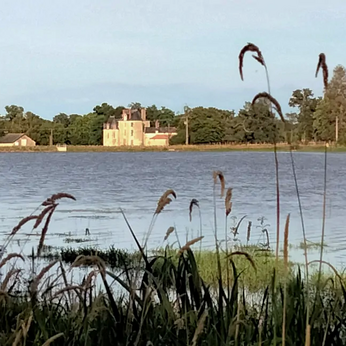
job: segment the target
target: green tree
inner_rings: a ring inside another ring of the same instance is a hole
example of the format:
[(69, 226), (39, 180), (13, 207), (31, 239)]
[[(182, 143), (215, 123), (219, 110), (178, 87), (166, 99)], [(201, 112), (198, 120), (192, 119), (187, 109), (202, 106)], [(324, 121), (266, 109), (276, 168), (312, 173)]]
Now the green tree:
[(271, 113), (268, 103), (264, 100), (260, 100), (253, 107), (250, 102), (246, 102), (243, 108), (239, 111), (237, 119), (238, 139), (243, 134), (242, 142), (259, 143), (273, 143), (274, 139), (278, 142), (285, 140), (285, 135), (283, 129), (283, 125), (279, 119), (275, 117), (274, 113)]
[(115, 119), (119, 119), (121, 118), (122, 110), (125, 108), (121, 106), (120, 106), (116, 108), (106, 103), (102, 103), (101, 105), (98, 105), (94, 107), (93, 111), (98, 115), (103, 116), (103, 120), (106, 121), (111, 117), (111, 116), (117, 118)]
[(300, 89), (294, 91), (289, 101), (289, 107), (298, 107), (299, 111), (295, 120), (296, 124), (295, 128), (296, 134), (300, 140), (303, 139), (306, 141), (311, 141), (314, 137), (314, 131), (313, 126), (314, 114), (319, 100), (315, 98), (313, 92), (308, 88), (300, 90)]
[(5, 117), (6, 116), (0, 116), (0, 136), (1, 138), (4, 134), (6, 129), (6, 121), (7, 121)]
[(90, 114), (83, 116), (89, 118), (89, 122), (88, 120), (89, 126), (90, 136), (89, 141), (89, 145), (102, 145), (103, 131), (103, 127), (104, 119), (103, 115), (98, 115), (94, 113), (90, 113)]
[(82, 116), (78, 115), (80, 116), (75, 117), (68, 129), (69, 131), (69, 141), (71, 145), (89, 145), (90, 135), (90, 118), (86, 116)]
[(64, 113), (59, 113), (58, 115), (54, 116), (53, 121), (54, 123), (58, 124), (62, 124), (64, 128), (66, 128), (68, 127), (70, 123), (70, 119), (68, 115)]
[[(232, 116), (232, 112), (215, 108), (196, 107), (190, 110), (186, 110), (189, 124), (189, 144), (215, 143), (219, 143), (224, 141), (225, 136), (226, 120)], [(178, 132), (177, 136), (171, 138), (171, 144), (181, 144), (185, 143), (185, 123), (186, 115), (179, 116)]]
[(147, 118), (151, 123), (152, 126), (157, 119), (160, 123), (160, 126), (174, 126), (176, 121), (176, 117), (174, 112), (172, 110), (162, 106), (160, 110), (155, 106), (157, 105), (153, 105), (146, 108), (146, 112)]
[(13, 121), (16, 118), (22, 118), (24, 114), (24, 108), (20, 106), (12, 105), (11, 106), (7, 106), (5, 107), (6, 113), (5, 118), (9, 120), (9, 121)]
[(324, 98), (319, 103), (316, 110), (313, 123), (316, 139), (328, 141), (331, 140), (335, 140), (336, 134), (336, 119), (338, 119), (339, 127), (339, 138), (342, 142), (346, 142), (346, 117), (345, 113), (346, 109), (346, 71), (344, 67), (339, 65), (333, 70), (333, 76), (324, 95)]
[(141, 109), (142, 107), (141, 103), (137, 102), (133, 102), (129, 104), (128, 107), (132, 109)]

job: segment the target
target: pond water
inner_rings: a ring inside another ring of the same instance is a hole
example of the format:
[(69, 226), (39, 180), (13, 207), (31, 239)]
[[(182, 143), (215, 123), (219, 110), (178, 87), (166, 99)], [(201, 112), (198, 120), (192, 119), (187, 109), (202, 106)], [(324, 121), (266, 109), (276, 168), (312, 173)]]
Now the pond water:
[[(119, 208), (123, 210), (138, 238), (142, 240), (147, 232), (159, 198), (166, 189), (174, 189), (178, 197), (158, 216), (148, 244), (151, 249), (164, 245), (163, 238), (170, 225), (176, 227), (179, 239), (183, 243), (199, 234), (200, 222), (198, 210), (193, 210), (191, 223), (189, 217), (189, 203), (193, 197), (199, 201), (202, 219), (203, 247), (211, 248), (215, 246), (214, 233), (213, 170), (221, 170), (224, 174), (227, 187), (233, 187), (233, 208), (228, 220), (228, 232), (231, 238), (230, 227), (242, 217), (246, 216), (239, 229), (238, 240), (245, 243), (248, 221), (253, 223), (250, 243), (255, 244), (265, 241), (258, 219), (265, 216), (271, 247), (275, 250), (276, 232), (276, 197), (274, 155), (270, 152), (154, 152), (118, 153), (0, 153), (0, 240), (2, 244), (10, 231), (22, 218), (31, 214), (47, 197), (62, 191), (76, 196), (76, 201), (61, 200), (50, 224), (45, 244), (55, 246), (85, 246), (96, 245), (102, 249), (113, 245), (118, 248), (135, 249), (135, 244)], [(346, 246), (344, 229), (346, 192), (346, 154), (328, 154), (326, 226), (326, 247), (325, 259), (338, 266), (345, 265)], [(294, 153), (297, 174), (304, 214), (308, 241), (320, 243), (322, 219), (324, 153)], [(289, 242), (298, 247), (303, 239), (298, 206), (289, 153), (279, 153), (279, 160), (281, 199), (281, 237), (282, 241), (286, 214), (291, 213)], [(40, 239), (37, 231), (32, 232), (32, 223), (27, 223), (10, 243), (9, 252), (22, 249), (27, 255)], [(217, 220), (218, 239), (224, 238), (225, 230), (224, 199), (220, 199), (220, 185), (216, 190)], [(289, 253), (293, 259), (299, 261), (303, 259), (303, 250), (296, 248)], [(176, 235), (172, 234), (169, 239), (170, 243), (176, 242)], [(314, 251), (309, 259), (317, 259), (318, 255)], [(90, 229), (90, 236), (85, 236), (85, 228)], [(77, 240), (89, 240), (81, 244)]]

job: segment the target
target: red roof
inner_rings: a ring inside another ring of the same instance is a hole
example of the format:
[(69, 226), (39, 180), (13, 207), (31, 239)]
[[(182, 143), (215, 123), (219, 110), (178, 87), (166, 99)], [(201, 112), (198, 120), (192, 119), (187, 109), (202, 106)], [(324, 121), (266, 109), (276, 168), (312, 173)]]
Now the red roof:
[(153, 137), (149, 139), (168, 139), (169, 137), (168, 135), (164, 134), (158, 134)]

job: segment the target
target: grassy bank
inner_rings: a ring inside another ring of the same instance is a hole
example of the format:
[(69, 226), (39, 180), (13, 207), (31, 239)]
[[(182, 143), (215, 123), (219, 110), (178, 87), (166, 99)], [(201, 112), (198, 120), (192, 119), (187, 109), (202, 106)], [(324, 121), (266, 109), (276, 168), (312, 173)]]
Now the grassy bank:
[[(275, 256), (273, 252), (269, 250), (265, 251), (261, 248), (256, 246), (247, 246), (243, 247), (235, 247), (233, 251), (244, 251), (251, 256), (252, 262), (244, 256), (238, 256), (234, 258), (234, 262), (239, 271), (243, 272), (239, 279), (242, 286), (251, 292), (255, 292), (263, 287), (270, 281), (273, 269), (276, 267)], [(132, 253), (112, 247), (106, 250), (90, 247), (81, 247), (76, 249), (72, 248), (50, 249), (40, 256), (49, 261), (60, 259), (67, 264), (72, 265), (79, 256), (97, 256), (104, 261), (105, 265), (113, 270), (120, 271), (128, 270), (137, 266), (140, 253), (136, 252)], [(205, 283), (215, 288), (218, 284), (218, 257), (215, 250), (195, 250), (194, 252), (199, 274)], [(165, 248), (157, 249), (150, 252), (149, 258), (158, 259), (153, 267), (155, 271), (160, 271), (164, 259), (170, 259), (173, 264), (177, 265), (179, 259), (177, 250), (168, 246)], [(227, 286), (227, 274), (229, 258), (225, 252), (220, 252), (220, 261), (223, 284)], [(285, 272), (284, 261), (280, 257), (277, 267), (278, 277), (282, 278)], [(289, 276), (292, 272), (293, 264), (289, 262)]]
[[(212, 144), (208, 145), (174, 145), (167, 147), (130, 147), (126, 146), (116, 147), (92, 146), (67, 146), (67, 152), (151, 152), (174, 151), (182, 151), (186, 152), (195, 151), (205, 152), (216, 151), (260, 151), (260, 152), (273, 150), (273, 145), (267, 144), (233, 144), (235, 145), (227, 144)], [(0, 152), (58, 152), (55, 146), (36, 146), (34, 147), (0, 147)], [(294, 151), (309, 152), (324, 152), (324, 144), (305, 145), (299, 144), (292, 147)], [(332, 152), (346, 152), (346, 146), (330, 146), (328, 150)], [(290, 145), (286, 144), (278, 144), (277, 147), (278, 151), (290, 151)]]
[[(168, 252), (147, 257), (145, 253), (136, 267), (118, 274), (108, 270), (101, 256), (90, 254), (77, 256), (68, 270), (58, 261), (53, 261), (27, 281), (17, 273), (10, 271), (2, 282), (0, 300), (0, 345), (51, 345), (55, 346), (106, 345), (244, 345), (280, 345), (284, 315), (287, 345), (304, 345), (306, 310), (307, 303), (314, 307), (310, 332), (311, 345), (321, 345), (320, 340), (325, 340), (324, 345), (345, 345), (346, 337), (342, 331), (346, 326), (345, 288), (341, 280), (338, 287), (331, 281), (324, 281), (321, 289), (313, 285), (309, 296), (305, 290), (304, 282), (299, 271), (293, 276), (268, 268), (267, 278), (263, 281), (257, 281), (260, 269), (259, 264), (249, 253), (237, 253), (222, 265), (220, 280), (216, 286), (208, 285), (201, 274), (201, 267), (212, 266), (209, 261), (215, 262), (212, 275), (218, 276), (218, 261), (215, 254), (205, 253), (199, 261), (198, 255), (188, 248), (180, 252), (176, 248), (174, 258)], [(66, 279), (66, 272), (80, 267), (90, 268), (80, 281)], [(243, 277), (250, 277), (257, 286), (255, 292), (248, 291), (243, 284)]]

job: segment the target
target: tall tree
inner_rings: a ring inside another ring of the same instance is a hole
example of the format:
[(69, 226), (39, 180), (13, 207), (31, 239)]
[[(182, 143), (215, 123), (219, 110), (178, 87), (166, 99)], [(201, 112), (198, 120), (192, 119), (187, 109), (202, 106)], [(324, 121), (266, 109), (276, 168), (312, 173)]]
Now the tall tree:
[(94, 107), (93, 111), (98, 115), (103, 116), (104, 121), (106, 121), (112, 116), (116, 118), (116, 119), (120, 119), (121, 118), (122, 110), (125, 108), (121, 106), (115, 108), (107, 103), (103, 103), (100, 105), (98, 105)]
[[(189, 135), (189, 143), (191, 144), (214, 143), (223, 142), (225, 137), (226, 119), (233, 115), (230, 111), (222, 110), (215, 108), (196, 107), (188, 111)], [(178, 135), (171, 138), (171, 144), (180, 144), (185, 143), (185, 116), (181, 116), (178, 128)]]
[(142, 108), (142, 107), (141, 103), (137, 102), (133, 102), (129, 104), (128, 107), (130, 107), (132, 109), (138, 109)]
[(336, 136), (336, 121), (338, 120), (340, 139), (342, 142), (346, 142), (346, 137), (345, 133), (346, 127), (346, 71), (344, 67), (339, 65), (334, 69), (332, 78), (325, 93), (323, 100), (320, 101), (314, 115), (314, 120), (313, 124), (317, 140), (335, 140)]
[(172, 110), (162, 106), (159, 110), (156, 105), (153, 105), (146, 108), (147, 120), (148, 120), (153, 124), (157, 119), (160, 123), (160, 126), (174, 126), (175, 124), (175, 114)]
[(285, 140), (285, 136), (281, 120), (275, 117), (274, 113), (271, 113), (269, 106), (266, 100), (261, 100), (252, 106), (250, 102), (246, 102), (243, 108), (239, 111), (237, 119), (238, 124), (238, 131), (244, 135), (242, 141), (254, 143), (273, 143), (274, 139), (278, 142)]
[(6, 113), (5, 118), (11, 120), (9, 121), (13, 121), (15, 118), (19, 118), (23, 117), (24, 113), (24, 108), (20, 106), (12, 105), (11, 106), (7, 106), (5, 107)]
[(314, 118), (313, 116), (317, 106), (319, 100), (314, 97), (312, 90), (306, 88), (301, 90), (299, 89), (294, 91), (289, 101), (289, 107), (298, 107), (299, 111), (296, 118), (297, 124), (296, 129), (296, 133), (299, 139), (303, 139), (306, 141), (312, 140), (314, 136), (313, 122)]
[(53, 121), (54, 123), (61, 124), (66, 128), (68, 127), (70, 123), (70, 119), (68, 115), (64, 113), (59, 113), (58, 115), (54, 116)]

